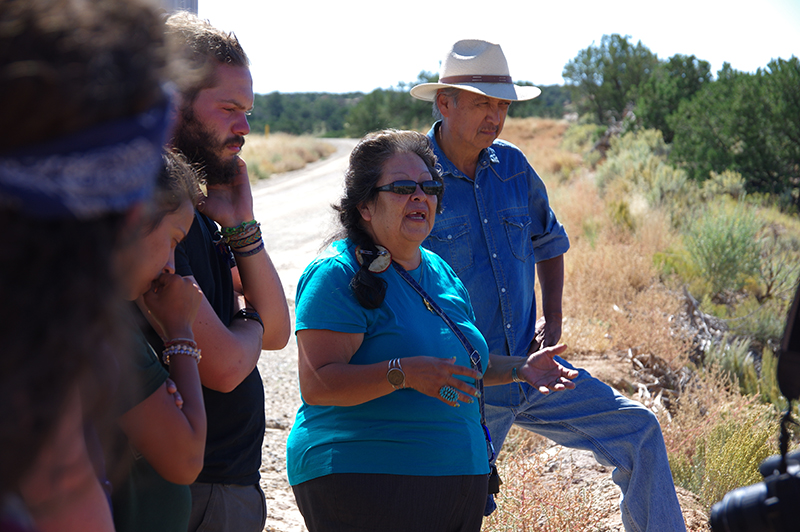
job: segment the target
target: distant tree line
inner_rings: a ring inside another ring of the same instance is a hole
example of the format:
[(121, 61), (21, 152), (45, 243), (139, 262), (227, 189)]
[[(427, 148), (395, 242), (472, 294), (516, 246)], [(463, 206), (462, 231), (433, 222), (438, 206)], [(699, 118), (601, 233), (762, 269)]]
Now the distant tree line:
[[(322, 93), (274, 93), (256, 96), (250, 123), (253, 132), (263, 132), (267, 124), (272, 132), (280, 131), (295, 134), (310, 134), (318, 136), (337, 137), (347, 136), (358, 138), (368, 132), (389, 127), (393, 128), (426, 130), (433, 121), (431, 104), (412, 98), (409, 93), (411, 87), (420, 83), (437, 81), (438, 75), (422, 71), (414, 83), (400, 82), (398, 86), (387, 89), (378, 89), (366, 94), (359, 92), (342, 94)], [(513, 103), (508, 114), (513, 117), (562, 117), (571, 94), (565, 86), (542, 86), (542, 95), (534, 100)]]
[[(582, 121), (619, 131), (638, 129), (658, 129), (670, 149), (670, 162), (684, 169), (691, 178), (703, 182), (714, 172), (735, 171), (743, 176), (747, 192), (786, 195), (795, 206), (800, 206), (800, 64), (797, 57), (773, 60), (765, 67), (751, 74), (734, 70), (727, 62), (714, 79), (708, 62), (691, 55), (678, 54), (662, 61), (640, 42), (632, 43), (630, 37), (613, 34), (579, 52), (563, 69), (564, 85), (541, 86), (543, 95), (533, 100), (513, 103), (508, 114), (513, 117), (562, 117), (567, 112), (576, 112)], [(388, 127), (425, 130), (432, 124), (431, 104), (414, 99), (407, 92), (413, 85), (438, 80), (437, 74), (422, 71), (415, 82), (365, 93), (273, 93), (256, 96), (250, 125), (254, 132), (264, 131), (266, 124), (273, 131), (334, 137), (359, 137), (367, 132)]]
[(794, 55), (789, 59), (774, 59), (765, 67), (752, 74), (736, 71), (727, 62), (713, 79), (708, 62), (693, 56), (677, 55), (662, 61), (640, 42), (633, 44), (629, 36), (604, 35), (599, 45), (593, 45), (583, 50), (565, 66), (563, 73), (575, 109), (584, 120), (624, 131), (634, 129), (658, 129), (670, 147), (670, 162), (686, 170), (694, 180), (705, 181), (714, 172), (734, 171), (742, 175), (747, 191), (787, 196), (795, 206), (800, 206), (800, 196), (797, 191), (800, 181), (800, 61)]

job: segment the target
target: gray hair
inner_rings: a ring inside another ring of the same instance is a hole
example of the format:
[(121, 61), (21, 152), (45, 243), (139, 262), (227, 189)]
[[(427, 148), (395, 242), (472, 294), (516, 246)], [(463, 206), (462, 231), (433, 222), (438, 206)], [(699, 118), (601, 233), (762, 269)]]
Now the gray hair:
[(440, 93), (452, 99), (455, 105), (457, 106), (459, 97), (462, 91), (463, 90), (456, 87), (447, 87), (438, 90), (433, 100), (432, 109), (432, 115), (435, 120), (442, 120), (443, 116), (438, 106), (438, 97)]

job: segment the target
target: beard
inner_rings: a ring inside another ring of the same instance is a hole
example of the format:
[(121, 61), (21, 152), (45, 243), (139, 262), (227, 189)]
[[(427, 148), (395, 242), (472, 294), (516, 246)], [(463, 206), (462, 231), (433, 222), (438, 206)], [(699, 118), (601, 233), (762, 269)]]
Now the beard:
[(190, 107), (181, 111), (181, 120), (176, 129), (172, 143), (174, 147), (180, 150), (190, 162), (197, 165), (202, 170), (206, 183), (213, 185), (223, 185), (231, 183), (238, 172), (238, 157), (234, 156), (229, 159), (221, 156), (227, 146), (232, 145), (242, 146), (245, 142), (242, 136), (233, 135), (223, 140), (217, 139), (209, 129), (195, 117), (193, 110)]

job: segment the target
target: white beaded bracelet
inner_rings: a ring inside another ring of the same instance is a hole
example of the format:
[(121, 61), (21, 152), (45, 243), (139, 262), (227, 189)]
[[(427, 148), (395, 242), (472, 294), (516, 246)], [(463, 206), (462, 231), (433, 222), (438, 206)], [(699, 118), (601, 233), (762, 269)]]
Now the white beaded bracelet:
[(193, 357), (198, 364), (202, 357), (200, 349), (187, 343), (175, 343), (164, 349), (162, 353), (162, 359), (165, 365), (169, 365), (171, 357), (174, 355), (183, 355)]

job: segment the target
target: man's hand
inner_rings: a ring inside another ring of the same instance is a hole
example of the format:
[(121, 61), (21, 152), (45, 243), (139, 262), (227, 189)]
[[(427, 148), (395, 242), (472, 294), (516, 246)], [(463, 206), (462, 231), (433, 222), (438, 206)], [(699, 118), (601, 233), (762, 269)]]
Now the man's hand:
[(548, 347), (555, 346), (561, 338), (562, 328), (561, 315), (553, 316), (548, 320), (543, 316), (537, 319), (535, 326), (535, 334), (534, 339), (529, 348), (529, 352), (534, 352), (544, 347)]
[(554, 356), (563, 353), (566, 349), (566, 345), (560, 344), (552, 347), (546, 347), (530, 354), (527, 360), (519, 370), (518, 375), (541, 393), (546, 395), (551, 391), (561, 391), (575, 388), (575, 384), (571, 380), (577, 377), (578, 371), (566, 367), (554, 360)]
[(238, 170), (230, 184), (207, 185), (207, 197), (198, 204), (198, 209), (218, 223), (223, 227), (231, 228), (254, 219), (252, 193), (246, 163), (237, 156)]

